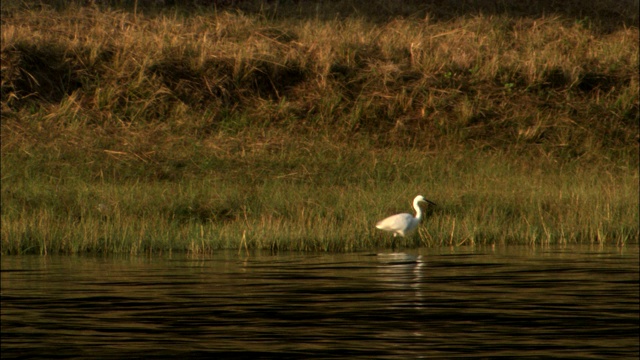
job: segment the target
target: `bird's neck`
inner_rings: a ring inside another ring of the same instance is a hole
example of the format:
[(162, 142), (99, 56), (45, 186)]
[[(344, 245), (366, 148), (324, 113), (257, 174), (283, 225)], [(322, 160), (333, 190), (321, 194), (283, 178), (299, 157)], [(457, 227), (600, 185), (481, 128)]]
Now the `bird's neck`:
[(413, 205), (416, 212), (415, 218), (419, 220), (421, 220), (422, 216), (422, 209), (420, 207), (418, 202), (416, 200)]

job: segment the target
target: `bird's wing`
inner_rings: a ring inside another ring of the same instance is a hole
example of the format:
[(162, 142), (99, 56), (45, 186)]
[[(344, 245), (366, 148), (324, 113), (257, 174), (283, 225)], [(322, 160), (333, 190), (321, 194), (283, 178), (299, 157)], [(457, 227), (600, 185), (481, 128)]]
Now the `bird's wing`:
[(401, 230), (405, 229), (411, 222), (413, 219), (413, 215), (406, 213), (399, 214), (393, 215), (384, 219), (380, 221), (376, 224), (376, 228), (383, 230), (388, 230), (392, 231)]

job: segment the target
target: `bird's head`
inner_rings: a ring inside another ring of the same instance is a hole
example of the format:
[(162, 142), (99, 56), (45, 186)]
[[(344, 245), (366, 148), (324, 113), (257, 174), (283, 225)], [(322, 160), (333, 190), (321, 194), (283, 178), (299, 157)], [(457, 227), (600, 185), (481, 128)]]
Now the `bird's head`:
[(416, 202), (423, 202), (431, 205), (436, 206), (436, 204), (425, 198), (421, 195), (419, 195), (413, 200)]

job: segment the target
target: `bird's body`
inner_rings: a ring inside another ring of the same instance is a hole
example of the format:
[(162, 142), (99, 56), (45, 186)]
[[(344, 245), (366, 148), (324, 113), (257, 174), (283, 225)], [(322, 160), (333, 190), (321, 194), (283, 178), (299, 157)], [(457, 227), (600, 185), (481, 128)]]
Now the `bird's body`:
[(379, 221), (376, 225), (377, 228), (383, 230), (393, 232), (394, 237), (397, 236), (404, 236), (408, 235), (416, 229), (420, 221), (421, 220), (408, 213), (401, 213), (388, 217), (383, 220)]
[(390, 216), (380, 221), (376, 224), (376, 228), (393, 233), (394, 237), (399, 236), (405, 237), (412, 233), (418, 226), (422, 218), (423, 214), (418, 202), (426, 202), (433, 205), (436, 205), (430, 201), (425, 199), (422, 195), (419, 195), (414, 198), (413, 206), (416, 211), (416, 215), (414, 216), (408, 213), (403, 213)]

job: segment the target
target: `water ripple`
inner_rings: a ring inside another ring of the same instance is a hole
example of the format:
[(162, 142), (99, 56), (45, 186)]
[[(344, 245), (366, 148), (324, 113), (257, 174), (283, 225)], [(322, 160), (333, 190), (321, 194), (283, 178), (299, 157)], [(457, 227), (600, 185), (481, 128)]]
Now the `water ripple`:
[(2, 257), (2, 358), (39, 358), (62, 357), (99, 358), (148, 357), (229, 358), (360, 358), (365, 359), (530, 357), (535, 358), (639, 358), (639, 299), (638, 246), (619, 248), (530, 250), (519, 248), (500, 250), (455, 249), (450, 251), (423, 250), (402, 254), (296, 254), (238, 256), (229, 252), (201, 259), (182, 256), (168, 258)]

